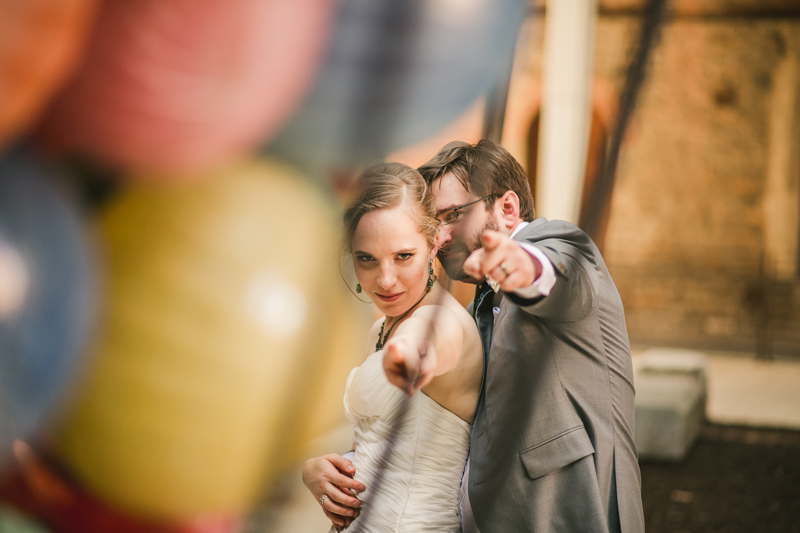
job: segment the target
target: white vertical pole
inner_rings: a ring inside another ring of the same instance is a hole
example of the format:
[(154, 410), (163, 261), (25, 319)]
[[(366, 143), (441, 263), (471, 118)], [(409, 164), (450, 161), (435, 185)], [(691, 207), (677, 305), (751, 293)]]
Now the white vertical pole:
[(775, 70), (770, 112), (766, 178), (763, 200), (763, 232), (768, 274), (783, 280), (793, 280), (798, 272), (798, 247), (800, 239), (800, 216), (797, 209), (800, 204), (800, 96), (800, 58), (788, 53)]
[(591, 113), (591, 94), (597, 0), (548, 0), (546, 6), (544, 46), (543, 85), (537, 176), (537, 215), (577, 223), (585, 169)]

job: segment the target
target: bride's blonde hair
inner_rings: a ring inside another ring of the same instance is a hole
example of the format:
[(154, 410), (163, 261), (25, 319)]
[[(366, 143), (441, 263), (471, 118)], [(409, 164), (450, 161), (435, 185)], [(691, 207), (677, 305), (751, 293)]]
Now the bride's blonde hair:
[(401, 206), (408, 207), (408, 213), (416, 222), (420, 232), (426, 237), (429, 246), (433, 247), (438, 233), (440, 224), (437, 218), (433, 199), (428, 190), (428, 186), (418, 171), (402, 163), (381, 163), (370, 167), (363, 172), (356, 182), (354, 199), (344, 213), (345, 251), (350, 253), (353, 236), (360, 220), (367, 213), (385, 209), (391, 209)]

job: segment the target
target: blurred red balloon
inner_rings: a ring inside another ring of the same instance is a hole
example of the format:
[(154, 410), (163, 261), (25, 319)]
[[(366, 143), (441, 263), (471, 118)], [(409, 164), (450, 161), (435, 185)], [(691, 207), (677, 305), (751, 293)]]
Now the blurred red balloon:
[(245, 151), (273, 135), (301, 101), (322, 57), (333, 6), (333, 0), (108, 0), (102, 6), (83, 67), (54, 104), (40, 131), (40, 142), (47, 150), (79, 152), (110, 164), (150, 170), (192, 171)]
[(45, 523), (55, 533), (233, 533), (240, 530), (241, 520), (233, 516), (199, 516), (181, 523), (155, 522), (122, 512), (108, 506), (91, 495), (61, 471), (61, 467), (50, 465), (51, 458), (42, 457), (27, 444), (17, 440), (14, 447), (16, 459), (10, 470), (4, 471), (0, 481), (0, 500)]
[(90, 23), (97, 4), (96, 0), (0, 0), (0, 148), (16, 135), (20, 134), (36, 119), (49, 98), (75, 65), (88, 33)]

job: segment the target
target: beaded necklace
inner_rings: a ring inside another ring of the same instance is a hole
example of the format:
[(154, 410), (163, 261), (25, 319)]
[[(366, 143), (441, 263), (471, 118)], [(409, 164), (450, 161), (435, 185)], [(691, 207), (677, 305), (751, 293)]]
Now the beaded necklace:
[(420, 299), (410, 308), (405, 312), (392, 324), (384, 337), (384, 329), (386, 322), (386, 318), (384, 318), (379, 334), (378, 340), (375, 347), (376, 352), (382, 349), (392, 332), (395, 326), (413, 310), (425, 297), (430, 291), (433, 285), (432, 280), (429, 280), (428, 286)]

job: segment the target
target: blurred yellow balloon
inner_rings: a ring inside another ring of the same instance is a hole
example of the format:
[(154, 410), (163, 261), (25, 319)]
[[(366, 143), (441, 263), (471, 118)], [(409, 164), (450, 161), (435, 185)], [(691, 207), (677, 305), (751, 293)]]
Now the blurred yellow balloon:
[(354, 310), (338, 273), (339, 227), (330, 203), (293, 169), (271, 160), (239, 163), (186, 185), (167, 185), (158, 179), (144, 179), (121, 195), (102, 216), (101, 231), (107, 246), (107, 299), (104, 323), (87, 379), (56, 433), (56, 452), (66, 467), (94, 494), (114, 506), (144, 517), (179, 519), (207, 513), (242, 513), (281, 466), (298, 457), (304, 440), (322, 426), (342, 420), (341, 393), (348, 370), (362, 361), (364, 332), (358, 309)]

